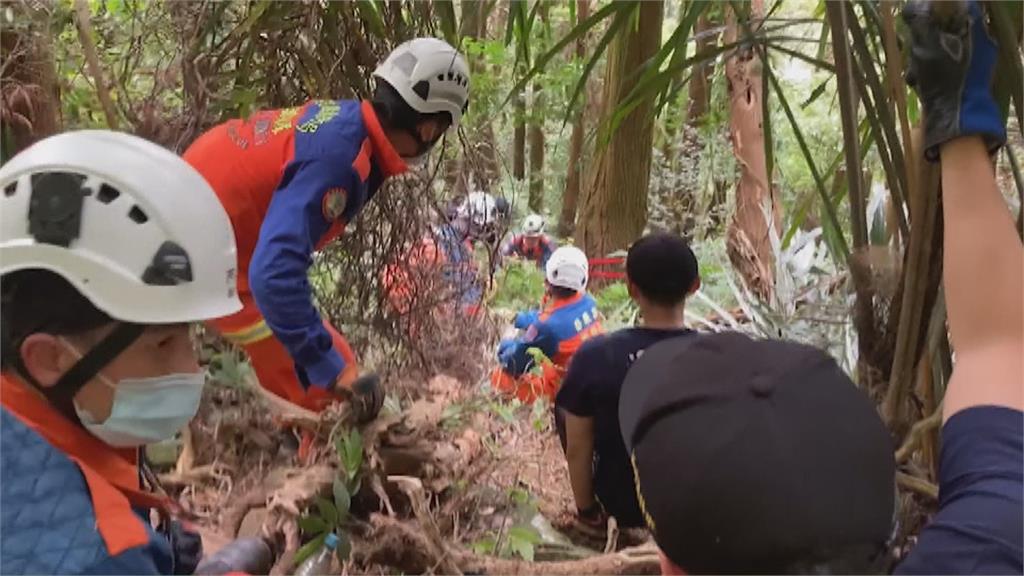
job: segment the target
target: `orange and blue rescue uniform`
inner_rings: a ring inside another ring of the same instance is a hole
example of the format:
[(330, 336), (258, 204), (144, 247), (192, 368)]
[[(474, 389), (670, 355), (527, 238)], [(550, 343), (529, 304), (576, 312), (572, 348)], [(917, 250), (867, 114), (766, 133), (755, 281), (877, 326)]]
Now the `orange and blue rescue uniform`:
[(149, 520), (151, 509), (166, 511), (172, 506), (168, 500), (143, 490), (136, 449), (123, 450), (110, 447), (54, 410), (43, 397), (18, 378), (6, 373), (0, 376), (0, 523), (0, 574), (168, 574), (183, 573), (169, 538), (153, 528)]
[(502, 248), (502, 255), (507, 257), (510, 256), (516, 256), (534, 262), (537, 266), (543, 270), (548, 260), (556, 247), (554, 241), (546, 235), (529, 236), (524, 234), (520, 234), (512, 237)]
[[(530, 403), (542, 396), (553, 401), (571, 358), (582, 343), (594, 336), (604, 332), (595, 301), (588, 293), (582, 292), (565, 299), (545, 298), (540, 311), (523, 312), (516, 316), (515, 326), (524, 332), (520, 337), (504, 340), (499, 344), (498, 353), (500, 367), (495, 370), (491, 378), (492, 385), (499, 391), (513, 394), (523, 402)], [(535, 347), (547, 358), (537, 367), (530, 352)], [(531, 368), (540, 368), (540, 374), (532, 373)]]
[(245, 348), (262, 387), (299, 406), (320, 410), (333, 399), (329, 391), (342, 372), (357, 360), (341, 333), (321, 318), (314, 305), (307, 273), (313, 253), (337, 237), (371, 200), (387, 177), (406, 171), (406, 165), (388, 140), (370, 103), (353, 101), (315, 101), (293, 108), (257, 112), (248, 118), (228, 121), (203, 134), (185, 153), (184, 158), (208, 180), (224, 206), (233, 225), (238, 249), (238, 292), (245, 308), (238, 313), (211, 323), (225, 338)]

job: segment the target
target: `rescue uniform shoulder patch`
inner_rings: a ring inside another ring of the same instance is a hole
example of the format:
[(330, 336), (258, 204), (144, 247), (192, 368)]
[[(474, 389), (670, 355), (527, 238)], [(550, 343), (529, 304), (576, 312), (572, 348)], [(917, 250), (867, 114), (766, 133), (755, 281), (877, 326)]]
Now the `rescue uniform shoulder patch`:
[(347, 204), (347, 192), (341, 188), (330, 188), (324, 195), (322, 202), (322, 212), (324, 217), (328, 222), (332, 222), (336, 220), (343, 214)]

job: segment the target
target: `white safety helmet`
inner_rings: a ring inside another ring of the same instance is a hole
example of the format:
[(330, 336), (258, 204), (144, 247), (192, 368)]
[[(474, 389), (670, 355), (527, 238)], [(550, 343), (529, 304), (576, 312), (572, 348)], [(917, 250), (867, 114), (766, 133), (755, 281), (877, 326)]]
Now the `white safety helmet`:
[(172, 152), (140, 138), (111, 131), (90, 130), (65, 133), (46, 138), (18, 154), (0, 168), (0, 275), (24, 269), (46, 269), (63, 277), (98, 308), (116, 320), (141, 324), (163, 324), (191, 322), (226, 316), (242, 309), (236, 293), (237, 256), (233, 231), (228, 216), (210, 186), (198, 172)]
[(469, 68), (463, 56), (453, 47), (443, 40), (428, 37), (412, 39), (397, 46), (374, 72), (374, 76), (392, 86), (413, 109), (424, 114), (447, 112), (451, 115), (453, 128), (457, 126), (468, 104), (470, 76)]
[(457, 216), (468, 220), (475, 228), (480, 229), (495, 223), (498, 214), (497, 203), (493, 196), (484, 192), (478, 192), (469, 193), (466, 198), (460, 206), (457, 212)]
[(574, 290), (578, 292), (584, 290), (588, 284), (589, 264), (587, 257), (583, 251), (574, 246), (564, 246), (555, 250), (551, 255), (546, 264), (546, 279), (549, 284)]
[(543, 217), (537, 214), (530, 214), (525, 219), (523, 225), (523, 233), (528, 236), (537, 236), (543, 233), (545, 225)]

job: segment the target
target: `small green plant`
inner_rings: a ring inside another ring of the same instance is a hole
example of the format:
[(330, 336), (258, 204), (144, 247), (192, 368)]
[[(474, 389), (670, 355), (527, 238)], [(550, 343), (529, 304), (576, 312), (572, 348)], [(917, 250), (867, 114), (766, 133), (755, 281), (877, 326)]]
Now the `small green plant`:
[(336, 554), (340, 563), (345, 563), (351, 552), (351, 542), (345, 530), (349, 526), (351, 499), (352, 495), (358, 493), (361, 486), (361, 478), (360, 473), (364, 457), (362, 435), (356, 429), (344, 434), (339, 434), (335, 440), (335, 446), (341, 469), (332, 484), (332, 500), (322, 497), (317, 498), (315, 511), (311, 509), (299, 520), (299, 525), (303, 532), (312, 538), (297, 551), (294, 563), (300, 564), (321, 548), (328, 534), (333, 532), (338, 536), (339, 542)]
[(483, 554), (496, 555), (503, 558), (510, 558), (517, 556), (525, 561), (532, 562), (535, 556), (535, 547), (542, 542), (541, 535), (531, 523), (532, 518), (537, 514), (537, 507), (534, 498), (523, 487), (514, 487), (508, 492), (509, 501), (514, 507), (513, 517), (520, 520), (506, 531), (501, 531), (496, 535), (490, 535), (474, 543), (471, 547), (476, 554)]
[(449, 431), (454, 430), (465, 424), (467, 418), (473, 414), (483, 410), (486, 406), (486, 400), (481, 397), (474, 397), (463, 402), (458, 402), (447, 405), (442, 411), (440, 423), (443, 429)]
[(252, 372), (252, 368), (245, 355), (242, 351), (232, 347), (216, 353), (212, 357), (209, 364), (209, 371), (211, 380), (217, 383), (231, 387), (243, 387)]
[(540, 396), (532, 404), (530, 417), (531, 425), (536, 432), (543, 433), (549, 430), (551, 423), (551, 407), (546, 397)]
[(496, 276), (496, 289), (491, 299), (491, 307), (504, 308), (514, 310), (522, 310), (536, 307), (544, 295), (544, 274), (533, 263), (524, 261), (510, 261)]

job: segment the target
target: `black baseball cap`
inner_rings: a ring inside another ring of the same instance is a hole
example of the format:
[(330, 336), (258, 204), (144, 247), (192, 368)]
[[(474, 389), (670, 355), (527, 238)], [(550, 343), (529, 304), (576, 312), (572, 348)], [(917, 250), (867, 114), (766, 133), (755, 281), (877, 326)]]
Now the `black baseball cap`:
[(830, 556), (863, 550), (866, 556), (881, 557), (894, 525), (895, 465), (892, 440), (870, 400), (825, 352), (809, 346), (779, 340), (756, 340), (739, 333), (721, 333), (666, 340), (648, 348), (632, 367), (624, 383), (619, 412), (622, 436), (632, 459), (640, 504), (658, 545), (666, 556), (689, 573), (774, 573), (790, 571), (796, 566), (828, 562)]

